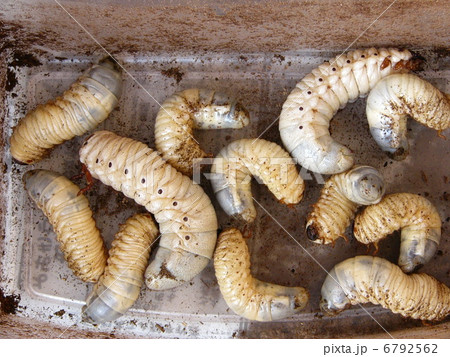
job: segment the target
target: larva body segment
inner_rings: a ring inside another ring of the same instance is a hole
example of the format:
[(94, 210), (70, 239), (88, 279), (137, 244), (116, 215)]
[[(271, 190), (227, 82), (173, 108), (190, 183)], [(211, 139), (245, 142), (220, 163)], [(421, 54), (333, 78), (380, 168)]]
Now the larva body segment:
[(69, 266), (77, 277), (86, 282), (97, 282), (105, 268), (108, 255), (102, 238), (95, 224), (87, 198), (83, 195), (78, 195), (80, 188), (60, 174), (46, 170), (31, 170), (24, 174), (23, 179), (26, 189), (32, 199), (48, 218), (56, 234), (60, 247)]
[(338, 110), (359, 97), (365, 96), (374, 85), (382, 78), (392, 73), (405, 70), (413, 67), (412, 54), (408, 51), (402, 51), (395, 49), (372, 49), (351, 51), (321, 65), (306, 76), (299, 82), (290, 94), (284, 104), (280, 115), (279, 128), (282, 141), (284, 145), (293, 157), (306, 169), (323, 174), (333, 174), (345, 171), (352, 167), (354, 161), (352, 152), (346, 147), (332, 139), (329, 132), (329, 123)]
[(399, 267), (382, 258), (367, 256), (358, 256), (346, 260), (336, 265), (330, 272), (325, 280), (321, 290), (322, 298), (320, 305), (322, 311), (330, 315), (336, 315), (352, 305), (369, 302), (380, 305), (390, 310), (394, 313), (398, 313), (405, 317), (424, 320), (443, 320), (450, 312), (450, 289), (444, 284), (426, 274), (415, 274), (407, 275), (403, 273)]
[(83, 308), (83, 319), (96, 324), (114, 320), (126, 313), (129, 309), (139, 297), (140, 290), (144, 282), (144, 273), (147, 266), (152, 243), (158, 237), (158, 229), (150, 215), (151, 214), (136, 214), (127, 220), (116, 235), (109, 252), (109, 256), (106, 269), (100, 279), (87, 299), (86, 305)]
[(296, 313), (305, 307), (309, 298), (309, 294), (306, 289), (299, 287), (289, 287), (263, 282), (253, 277), (250, 270), (250, 255), (245, 241), (240, 231), (234, 228), (231, 228), (226, 230), (219, 235), (217, 247), (214, 256), (214, 266), (217, 280), (222, 294), (228, 306), (237, 314), (250, 320), (263, 321), (268, 321), (277, 320), (288, 317)]
[(409, 151), (407, 136), (407, 118), (410, 117), (430, 128), (440, 131), (445, 130), (450, 127), (450, 102), (446, 95), (426, 81), (412, 74), (394, 74), (380, 80), (370, 93), (367, 100), (366, 111), (371, 133), (378, 145), (394, 159), (401, 160), (407, 156)]
[(318, 201), (313, 205), (313, 209), (308, 216), (306, 226), (306, 231), (309, 239), (316, 243), (325, 244), (333, 244), (339, 237), (343, 237), (346, 229), (354, 217), (358, 207), (361, 205), (368, 205), (378, 203), (384, 195), (385, 188), (383, 179), (381, 175), (375, 168), (368, 166), (356, 166), (350, 170), (339, 174), (333, 175), (325, 184), (322, 190)]
[(257, 217), (251, 193), (251, 175), (255, 176), (264, 183), (280, 202), (287, 204), (296, 204), (302, 199), (304, 190), (304, 183), (295, 166), (294, 162), (287, 152), (275, 143), (260, 139), (242, 139), (233, 142), (221, 150), (214, 160), (211, 170), (212, 176), (212, 185), (218, 201), (226, 213), (230, 215), (238, 215), (247, 222), (251, 222)]
[(98, 131), (86, 140), (80, 150), (80, 159), (94, 177), (142, 205), (156, 217), (161, 234), (160, 243), (155, 256), (146, 271), (146, 284), (150, 289), (161, 290), (172, 288), (190, 280), (204, 268), (212, 257), (216, 241), (218, 224), (215, 212), (210, 200), (201, 187), (169, 165), (158, 153), (142, 143), (129, 138), (121, 137), (109, 131)]
[(192, 88), (174, 94), (164, 101), (157, 115), (155, 125), (155, 144), (157, 149), (172, 166), (185, 175), (191, 177), (193, 172), (193, 160), (197, 158), (204, 158), (209, 156), (200, 147), (193, 134), (193, 129), (214, 129), (231, 128), (235, 129), (244, 127), (249, 124), (249, 113), (243, 106), (234, 99), (213, 90)]
[(44, 105), (40, 105), (24, 117), (14, 129), (10, 142), (12, 156), (21, 163), (30, 164), (37, 162), (44, 158), (53, 147), (73, 138), (76, 136), (80, 136), (93, 129), (105, 119), (118, 103), (122, 88), (121, 74), (111, 59), (107, 58), (92, 67), (75, 82), (60, 96)]
[(354, 227), (354, 235), (357, 240), (365, 244), (375, 243), (392, 233), (396, 230), (401, 229), (401, 237), (400, 254), (398, 264), (404, 272), (411, 272), (418, 266), (426, 263), (434, 256), (441, 237), (441, 220), (438, 212), (431, 202), (419, 195), (407, 193), (399, 193), (385, 196), (378, 204), (369, 206), (361, 213), (356, 217)]

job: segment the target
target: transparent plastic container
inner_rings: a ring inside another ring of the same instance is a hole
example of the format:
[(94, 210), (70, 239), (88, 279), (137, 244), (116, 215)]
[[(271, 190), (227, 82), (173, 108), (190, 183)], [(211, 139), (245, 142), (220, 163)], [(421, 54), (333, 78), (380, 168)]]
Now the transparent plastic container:
[[(26, 50), (28, 62), (12, 47), (2, 59), (15, 79), (0, 101), (5, 114), (2, 124), (4, 143), (4, 169), (1, 195), (6, 204), (3, 213), (5, 233), (2, 245), (0, 286), (4, 295), (21, 297), (15, 314), (62, 327), (75, 327), (81, 331), (107, 332), (136, 337), (228, 338), (235, 337), (332, 337), (382, 332), (378, 322), (389, 331), (419, 326), (421, 322), (404, 319), (377, 306), (367, 305), (368, 314), (359, 307), (355, 307), (334, 318), (324, 316), (319, 312), (320, 289), (328, 270), (344, 259), (368, 252), (367, 248), (353, 239), (348, 243), (341, 239), (334, 247), (317, 245), (307, 240), (304, 229), (305, 219), (310, 207), (317, 199), (325, 177), (302, 170), (306, 185), (305, 195), (300, 204), (292, 208), (279, 204), (265, 187), (254, 181), (252, 185), (254, 197), (259, 203), (257, 220), (247, 227), (253, 234), (247, 242), (251, 253), (252, 272), (258, 279), (284, 285), (306, 287), (311, 295), (308, 305), (301, 313), (279, 322), (265, 323), (252, 322), (239, 317), (228, 308), (219, 291), (212, 263), (191, 282), (172, 290), (151, 292), (144, 286), (137, 302), (127, 314), (114, 322), (95, 326), (81, 321), (81, 309), (92, 286), (77, 279), (67, 267), (51, 227), (44, 215), (28, 198), (21, 180), (23, 173), (33, 168), (44, 168), (56, 171), (70, 178), (81, 173), (78, 151), (84, 137), (74, 139), (56, 148), (48, 158), (35, 165), (23, 166), (12, 161), (7, 147), (11, 129), (28, 110), (61, 94), (86, 68), (106, 55), (100, 48), (85, 54), (80, 51), (57, 50), (56, 42), (47, 48), (39, 44)], [(277, 51), (260, 53), (239, 53), (232, 50), (227, 53), (202, 52), (193, 54), (154, 52), (129, 53), (126, 49), (113, 53), (129, 74), (123, 72), (124, 88), (118, 107), (96, 130), (106, 129), (144, 142), (154, 148), (154, 121), (160, 104), (174, 92), (193, 87), (204, 87), (223, 91), (238, 98), (251, 113), (251, 125), (239, 130), (196, 131), (195, 136), (204, 150), (215, 155), (227, 144), (239, 138), (260, 137), (281, 144), (277, 121), (283, 102), (297, 82), (314, 68), (341, 52), (326, 50)], [(438, 253), (420, 272), (426, 272), (450, 286), (449, 233), (450, 209), (449, 205), (450, 145), (432, 130), (409, 120), (408, 129), (411, 152), (406, 160), (398, 162), (389, 159), (376, 145), (370, 135), (365, 116), (365, 99), (360, 99), (337, 113), (331, 125), (332, 136), (352, 149), (357, 163), (372, 165), (381, 171), (387, 184), (386, 193), (409, 192), (423, 195), (436, 205), (443, 221), (442, 238)], [(87, 194), (97, 223), (109, 247), (119, 225), (134, 213), (145, 210), (128, 198), (97, 181), (94, 189)], [(420, 75), (443, 91), (450, 92), (450, 57), (434, 50), (418, 50), (428, 61)], [(209, 181), (203, 175), (200, 183), (215, 204), (221, 229), (233, 226), (243, 229), (243, 225), (225, 215), (214, 198)], [(381, 242), (378, 255), (396, 263), (399, 251), (399, 234)], [(140, 85), (152, 95), (153, 100)]]

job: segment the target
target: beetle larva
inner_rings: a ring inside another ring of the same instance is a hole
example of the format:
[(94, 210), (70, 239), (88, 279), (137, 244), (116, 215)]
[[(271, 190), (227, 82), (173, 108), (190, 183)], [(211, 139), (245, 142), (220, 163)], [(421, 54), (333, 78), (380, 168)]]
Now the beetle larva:
[(57, 173), (46, 170), (31, 170), (24, 174), (23, 179), (26, 189), (32, 199), (48, 218), (53, 227), (62, 251), (69, 266), (77, 277), (86, 282), (97, 282), (104, 271), (108, 255), (103, 240), (92, 216), (92, 212), (87, 199), (84, 195), (78, 195), (80, 188), (65, 177)]
[(402, 160), (408, 155), (409, 149), (407, 137), (407, 118), (410, 117), (424, 125), (435, 130), (442, 131), (450, 127), (450, 102), (446, 95), (426, 81), (412, 74), (394, 74), (380, 80), (371, 91), (367, 99), (366, 112), (372, 136), (383, 151), (396, 160)]
[(415, 274), (407, 275), (403, 273), (399, 267), (382, 258), (367, 256), (358, 256), (346, 260), (336, 265), (330, 272), (325, 280), (321, 290), (322, 298), (320, 305), (322, 311), (330, 315), (336, 315), (352, 305), (369, 302), (380, 305), (390, 310), (394, 313), (398, 313), (405, 317), (424, 320), (443, 320), (450, 312), (450, 289), (444, 284), (426, 274)]
[(395, 49), (378, 49), (373, 48), (366, 50), (358, 50), (349, 52), (321, 65), (306, 76), (299, 82), (290, 94), (284, 104), (280, 116), (279, 129), (283, 143), (292, 156), (306, 169), (323, 174), (334, 174), (349, 170), (353, 165), (354, 160), (351, 150), (332, 139), (329, 132), (329, 123), (338, 110), (359, 97), (365, 96), (374, 85), (382, 78), (397, 71), (414, 68), (416, 62), (409, 50), (402, 51)]
[(368, 207), (360, 214), (356, 216), (354, 227), (354, 235), (357, 240), (365, 244), (376, 243), (396, 230), (401, 229), (401, 238), (400, 253), (398, 264), (404, 272), (411, 272), (418, 266), (426, 263), (434, 256), (441, 237), (441, 220), (438, 212), (431, 202), (419, 195), (407, 193), (399, 193), (385, 196), (379, 203)]
[(256, 210), (254, 206), (251, 191), (251, 175), (258, 177), (281, 202), (287, 204), (297, 204), (303, 198), (304, 183), (302, 178), (297, 171), (294, 162), (287, 152), (275, 143), (260, 139), (241, 139), (233, 142), (223, 148), (214, 160), (211, 170), (211, 182), (218, 201), (225, 212), (230, 215), (238, 215), (246, 221), (251, 223), (256, 217)]
[(106, 268), (103, 274), (87, 299), (86, 304), (83, 308), (83, 314), (84, 320), (96, 323), (100, 323), (114, 320), (126, 313), (133, 304), (138, 299), (141, 287), (144, 282), (144, 273), (147, 266), (151, 245), (158, 235), (158, 229), (150, 215), (151, 214), (136, 214), (127, 220), (116, 235), (109, 252), (109, 256)]
[(40, 105), (24, 117), (14, 129), (10, 142), (12, 156), (21, 163), (32, 164), (44, 158), (53, 147), (75, 137), (80, 136), (93, 129), (105, 119), (118, 103), (122, 88), (121, 74), (112, 59), (107, 58), (93, 66), (66, 90), (63, 95), (44, 105)]
[(383, 196), (385, 191), (384, 182), (381, 175), (375, 168), (368, 166), (357, 166), (352, 169), (343, 173), (334, 175), (326, 182), (324, 187), (316, 204), (313, 205), (313, 209), (309, 214), (307, 219), (306, 230), (308, 238), (316, 243), (325, 244), (333, 243), (340, 237), (344, 237), (343, 235), (350, 222), (354, 217), (358, 207), (361, 205), (368, 205), (378, 203)]
[(214, 265), (216, 277), (222, 294), (228, 306), (237, 314), (250, 320), (265, 321), (269, 321), (276, 320), (288, 317), (296, 313), (305, 307), (309, 298), (309, 294), (307, 290), (301, 287), (287, 287), (260, 281), (251, 275), (250, 266), (250, 255), (245, 241), (240, 231), (234, 228), (231, 228), (226, 230), (219, 235), (218, 242), (214, 256)]
[(156, 253), (145, 273), (146, 283), (150, 289), (161, 290), (172, 288), (190, 280), (204, 268), (212, 257), (216, 241), (218, 224), (215, 212), (210, 200), (201, 187), (169, 165), (158, 153), (139, 141), (119, 136), (109, 131), (98, 131), (86, 140), (80, 150), (80, 159), (95, 178), (121, 192), (126, 196), (132, 198), (154, 215), (160, 229), (161, 237)]
[(193, 171), (193, 159), (198, 158), (204, 158), (208, 156), (200, 147), (193, 135), (193, 129), (204, 129), (241, 128), (249, 124), (249, 112), (234, 99), (228, 97), (222, 93), (212, 90), (192, 88), (176, 93), (165, 100), (157, 115), (155, 126), (155, 144), (157, 149), (172, 166), (182, 173), (190, 177)]

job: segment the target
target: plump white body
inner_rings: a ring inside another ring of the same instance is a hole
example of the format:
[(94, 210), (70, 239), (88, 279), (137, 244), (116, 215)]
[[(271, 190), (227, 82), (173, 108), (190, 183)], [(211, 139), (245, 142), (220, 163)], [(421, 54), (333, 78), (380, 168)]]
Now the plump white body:
[(215, 159), (211, 169), (212, 176), (211, 181), (217, 200), (226, 213), (230, 215), (236, 215), (248, 222), (252, 222), (256, 217), (256, 210), (253, 202), (251, 190), (251, 176), (255, 176), (264, 183), (280, 202), (287, 204), (296, 204), (302, 199), (304, 190), (304, 183), (295, 166), (294, 162), (287, 152), (278, 145), (263, 139), (242, 139), (233, 142), (221, 150)]
[(354, 226), (354, 235), (357, 240), (365, 244), (376, 243), (396, 230), (401, 229), (401, 238), (400, 253), (398, 264), (404, 272), (411, 272), (418, 266), (425, 264), (434, 256), (441, 238), (441, 219), (437, 210), (432, 203), (425, 198), (416, 194), (406, 193), (398, 193), (385, 196), (380, 202), (374, 205), (366, 207), (364, 211), (356, 216)]
[(250, 320), (263, 321), (269, 321), (281, 319), (292, 315), (298, 312), (306, 306), (309, 296), (307, 290), (301, 287), (289, 287), (263, 282), (253, 277), (250, 270), (250, 255), (245, 241), (240, 231), (234, 228), (230, 228), (223, 232), (219, 235), (217, 247), (214, 256), (214, 266), (217, 280), (222, 294), (228, 306), (237, 314)]
[(428, 82), (412, 74), (393, 74), (379, 81), (371, 91), (367, 99), (366, 113), (371, 133), (378, 145), (395, 159), (404, 159), (409, 151), (407, 136), (407, 118), (410, 117), (430, 128), (440, 131), (450, 128), (450, 102), (447, 96)]
[(86, 304), (83, 308), (83, 319), (96, 324), (114, 320), (126, 313), (139, 297), (140, 290), (144, 282), (144, 273), (147, 266), (152, 244), (158, 235), (158, 229), (150, 215), (151, 214), (136, 214), (128, 219), (116, 235), (109, 252), (109, 256), (104, 273), (97, 283), (87, 299)]
[(57, 173), (46, 170), (32, 170), (24, 174), (23, 180), (27, 191), (32, 199), (48, 218), (56, 234), (60, 247), (69, 266), (77, 277), (86, 282), (97, 282), (104, 271), (108, 255), (102, 238), (93, 218), (87, 198), (83, 195), (78, 195), (81, 189), (65, 177)]
[(215, 212), (210, 200), (201, 187), (166, 163), (158, 153), (139, 141), (119, 136), (109, 131), (98, 131), (86, 140), (80, 150), (80, 159), (94, 177), (142, 205), (156, 217), (161, 233), (160, 245), (145, 274), (147, 286), (151, 289), (160, 290), (172, 288), (190, 280), (204, 268), (212, 257), (216, 241), (218, 224)]
[(381, 175), (375, 168), (368, 166), (356, 166), (350, 170), (339, 174), (333, 175), (325, 184), (322, 190), (318, 201), (313, 205), (313, 209), (308, 216), (306, 226), (306, 231), (309, 239), (316, 243), (325, 244), (334, 243), (339, 237), (343, 237), (346, 229), (354, 217), (358, 207), (362, 205), (377, 204), (383, 196), (385, 191), (384, 182)]
[(200, 147), (194, 136), (193, 129), (208, 129), (241, 128), (249, 124), (249, 115), (246, 109), (234, 99), (213, 90), (192, 88), (174, 94), (164, 101), (157, 115), (155, 123), (155, 142), (156, 148), (167, 161), (180, 172), (188, 176), (192, 176), (193, 166), (193, 160), (203, 158), (208, 156)]
[(399, 267), (382, 258), (367, 256), (358, 256), (346, 260), (336, 265), (329, 273), (323, 284), (321, 291), (322, 298), (320, 306), (325, 313), (332, 315), (338, 314), (352, 305), (370, 302), (374, 304), (379, 304), (395, 313), (398, 313), (405, 317), (424, 320), (443, 320), (450, 312), (450, 289), (444, 284), (425, 274), (415, 274), (407, 275), (402, 272)]
[(80, 136), (95, 128), (99, 124), (104, 121), (117, 104), (122, 90), (122, 83), (121, 74), (110, 59), (105, 59), (98, 64), (94, 65), (65, 91), (63, 95), (44, 105), (40, 105), (21, 119), (15, 128), (10, 140), (12, 157), (23, 163), (30, 164), (39, 161), (45, 157), (51, 148), (75, 137)]
[(329, 123), (338, 110), (359, 97), (365, 96), (381, 78), (407, 67), (407, 61), (413, 57), (409, 51), (402, 51), (395, 49), (372, 49), (351, 51), (321, 65), (306, 76), (299, 82), (290, 94), (284, 104), (280, 115), (279, 128), (282, 141), (284, 145), (293, 157), (298, 160), (299, 164), (309, 170), (323, 174), (333, 174), (342, 172), (352, 168), (354, 161), (353, 154), (348, 148), (337, 142), (329, 134)]

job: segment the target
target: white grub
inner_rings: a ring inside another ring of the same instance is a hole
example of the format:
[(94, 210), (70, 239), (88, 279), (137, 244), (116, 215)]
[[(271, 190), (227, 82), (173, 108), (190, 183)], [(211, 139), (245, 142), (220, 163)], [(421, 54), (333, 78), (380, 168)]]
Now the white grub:
[(350, 170), (330, 177), (325, 184), (318, 200), (312, 207), (312, 211), (308, 215), (306, 226), (306, 230), (308, 238), (316, 243), (323, 244), (334, 244), (339, 237), (347, 238), (344, 235), (346, 229), (354, 217), (359, 206), (364, 205), (369, 205), (378, 203), (384, 195), (385, 189), (383, 178), (379, 172), (374, 168), (369, 166), (356, 166)]
[(245, 241), (240, 231), (234, 228), (226, 230), (219, 235), (217, 247), (214, 256), (214, 266), (217, 280), (222, 294), (228, 306), (237, 314), (250, 320), (263, 321), (270, 321), (282, 319), (293, 315), (303, 309), (306, 305), (309, 298), (309, 294), (306, 289), (299, 287), (287, 287), (260, 281), (251, 275), (250, 266), (250, 255)]
[(437, 210), (431, 202), (425, 198), (416, 194), (406, 193), (398, 193), (385, 196), (378, 204), (366, 207), (364, 211), (355, 217), (354, 230), (354, 236), (360, 242), (366, 244), (372, 243), (376, 245), (379, 240), (383, 239), (396, 230), (401, 229), (401, 238), (400, 253), (398, 264), (404, 272), (410, 272), (429, 261), (434, 255), (440, 242), (441, 234), (441, 219)]
[(216, 241), (218, 224), (216, 214), (210, 200), (201, 187), (169, 165), (158, 153), (141, 142), (106, 131), (97, 131), (86, 140), (80, 150), (80, 160), (87, 168), (93, 177), (136, 201), (154, 215), (161, 232), (160, 244), (146, 271), (145, 277), (147, 286), (151, 289), (162, 290), (173, 288), (186, 282), (202, 271), (212, 257)]
[(25, 164), (35, 163), (43, 159), (53, 147), (73, 138), (84, 134), (96, 127), (107, 118), (110, 113), (116, 106), (122, 90), (121, 72), (111, 58), (107, 58), (93, 66), (66, 90), (62, 95), (44, 105), (40, 105), (25, 116), (14, 129), (10, 140), (12, 156), (18, 161)]
[(428, 82), (412, 74), (394, 74), (381, 79), (371, 91), (368, 97), (366, 107), (366, 114), (372, 136), (383, 151), (396, 160), (403, 160), (409, 154), (409, 146), (407, 136), (407, 121), (409, 117), (428, 127), (440, 132), (450, 127), (450, 102), (447, 96)]
[(211, 182), (218, 201), (224, 211), (229, 215), (235, 215), (250, 223), (256, 218), (256, 211), (253, 201), (251, 190), (251, 175), (263, 182), (280, 202), (289, 205), (297, 204), (302, 199), (304, 190), (304, 182), (297, 170), (294, 162), (287, 152), (277, 144), (263, 139), (241, 139), (233, 142), (223, 148), (214, 160), (211, 170)]
[(321, 310), (330, 316), (338, 314), (352, 305), (363, 304), (369, 302), (379, 305), (403, 316), (415, 319), (435, 321), (444, 319), (450, 312), (450, 289), (444, 284), (426, 274), (415, 274), (407, 275), (403, 273), (399, 267), (382, 258), (367, 256), (358, 256), (346, 260), (336, 265), (329, 273), (323, 284), (321, 291), (322, 298), (320, 305)]
[(200, 147), (194, 136), (194, 129), (221, 129), (230, 128), (237, 129), (247, 126), (250, 120), (248, 111), (234, 99), (214, 90), (192, 88), (174, 94), (164, 101), (157, 115), (155, 125), (155, 142), (156, 148), (169, 163), (180, 172), (190, 177), (192, 176), (194, 159), (209, 157)]

